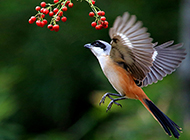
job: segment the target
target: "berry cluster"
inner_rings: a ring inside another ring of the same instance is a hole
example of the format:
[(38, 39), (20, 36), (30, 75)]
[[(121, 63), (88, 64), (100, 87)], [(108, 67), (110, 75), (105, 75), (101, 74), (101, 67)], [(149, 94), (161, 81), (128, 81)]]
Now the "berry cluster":
[[(52, 18), (48, 26), (46, 27), (52, 31), (59, 31), (59, 25), (56, 23), (59, 22), (60, 20), (64, 22), (68, 21), (67, 20), (67, 16), (66, 18), (63, 14), (67, 11), (68, 7), (71, 8), (73, 7), (73, 2), (72, 4), (71, 0), (53, 0), (54, 3), (50, 4), (52, 3), (41, 2), (40, 6), (36, 6), (35, 11), (36, 9), (37, 13), (35, 16), (31, 16), (30, 20), (29, 18), (29, 23), (31, 24), (35, 22), (36, 22), (36, 25), (40, 27), (44, 27), (48, 22), (45, 18), (46, 15), (48, 15)], [(93, 0), (86, 0), (84, 1), (88, 2), (93, 12), (90, 12), (89, 15), (91, 17), (95, 17), (95, 21), (91, 23), (91, 26), (98, 30), (102, 29), (103, 28), (107, 28), (108, 26), (108, 22), (106, 21), (105, 12), (100, 10), (97, 6), (93, 6), (95, 5), (95, 1)]]
[(95, 27), (96, 30), (99, 30), (103, 28), (108, 28), (108, 21), (106, 21), (105, 12), (100, 10), (98, 7), (94, 6), (95, 2), (96, 1), (92, 0), (90, 1), (89, 2), (89, 3), (91, 7), (92, 10), (89, 14), (90, 17), (95, 17), (95, 22), (94, 20), (91, 24), (92, 27)]
[(89, 15), (91, 17), (97, 17), (95, 18), (97, 19), (90, 24), (92, 25), (90, 26), (95, 27), (96, 30), (99, 30), (103, 28), (108, 28), (108, 21), (106, 21), (106, 17), (105, 16), (104, 17), (105, 13), (104, 11), (98, 11), (96, 16), (95, 16), (94, 12), (90, 12)]
[(29, 23), (31, 24), (35, 22), (36, 22), (36, 25), (40, 27), (43, 27), (48, 23), (46, 19), (44, 19), (45, 17), (45, 15), (50, 15), (48, 16), (52, 17), (50, 24), (46, 27), (52, 31), (59, 31), (59, 25), (56, 23), (61, 20), (64, 22), (68, 21), (67, 20), (67, 17), (63, 16), (63, 12), (66, 12), (68, 8), (67, 9), (67, 5), (70, 9), (71, 8), (73, 7), (73, 3), (69, 0), (54, 0), (54, 3), (52, 4), (44, 2), (41, 2), (40, 6), (36, 6), (35, 10), (38, 12), (35, 16), (33, 16), (29, 19)]

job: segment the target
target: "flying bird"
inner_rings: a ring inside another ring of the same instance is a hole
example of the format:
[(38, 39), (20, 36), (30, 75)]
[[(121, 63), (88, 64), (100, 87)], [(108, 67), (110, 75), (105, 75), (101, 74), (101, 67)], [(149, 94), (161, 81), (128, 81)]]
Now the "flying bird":
[[(186, 56), (185, 49), (180, 48), (184, 45), (181, 43), (173, 45), (174, 41), (169, 41), (160, 45), (156, 45), (159, 43), (152, 43), (153, 40), (145, 27), (142, 27), (142, 21), (137, 21), (135, 15), (130, 16), (129, 12), (125, 12), (122, 17), (118, 16), (115, 21), (112, 28), (109, 29), (109, 35), (111, 39), (110, 43), (100, 40), (96, 40), (95, 42), (84, 45), (84, 47), (88, 48), (95, 55), (98, 60), (103, 72), (113, 87), (119, 94), (113, 93), (106, 93), (102, 98), (99, 104), (104, 103), (106, 97), (110, 98), (111, 100), (107, 107), (107, 111), (111, 108), (113, 104), (121, 106), (117, 101), (125, 99), (135, 99), (139, 100), (158, 122), (169, 136), (173, 136), (178, 139), (182, 130), (182, 129), (160, 110), (148, 97), (141, 88), (163, 79), (167, 74), (171, 74), (179, 65)], [(119, 98), (112, 98), (112, 96), (116, 96)]]

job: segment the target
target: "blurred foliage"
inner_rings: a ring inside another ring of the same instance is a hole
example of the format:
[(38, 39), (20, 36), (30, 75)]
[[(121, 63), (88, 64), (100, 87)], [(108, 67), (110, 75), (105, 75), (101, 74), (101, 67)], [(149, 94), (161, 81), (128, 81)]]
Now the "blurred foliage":
[[(102, 95), (106, 92), (115, 92), (103, 74), (96, 59), (89, 50), (83, 48), (84, 44), (99, 39), (101, 39), (109, 42), (108, 29), (97, 31), (90, 26), (92, 19), (88, 15), (90, 9), (87, 3), (73, 0), (74, 6), (65, 13), (69, 20), (65, 23), (60, 23), (60, 32), (52, 32), (45, 28), (39, 28), (35, 24), (31, 25), (27, 22), (31, 15), (35, 14), (34, 8), (42, 1), (36, 0), (27, 1), (23, 0), (14, 0), (10, 1), (0, 1), (0, 7), (1, 11), (0, 18), (0, 99), (0, 140), (76, 140), (80, 139), (93, 140), (114, 140), (123, 139), (138, 140), (142, 139), (155, 140), (165, 140), (170, 138), (162, 131), (159, 125), (139, 102), (134, 100), (127, 100), (119, 102), (123, 105), (122, 109), (114, 105), (112, 110), (107, 113), (105, 112), (109, 99), (107, 99), (105, 105), (97, 106)], [(148, 27), (149, 31), (156, 42), (162, 43), (171, 39), (178, 42), (179, 28), (179, 0), (131, 0), (103, 1), (97, 0), (96, 4), (105, 11), (110, 28), (116, 16), (121, 15), (126, 11), (136, 15), (138, 19), (143, 21), (145, 27)], [(190, 110), (187, 108), (182, 108), (182, 102), (179, 91), (181, 86), (176, 73), (175, 73), (163, 79), (163, 81), (143, 89), (154, 102), (156, 105), (182, 127), (184, 128), (184, 132), (181, 136), (181, 140), (187, 140), (190, 136), (190, 121), (185, 119), (182, 112)]]

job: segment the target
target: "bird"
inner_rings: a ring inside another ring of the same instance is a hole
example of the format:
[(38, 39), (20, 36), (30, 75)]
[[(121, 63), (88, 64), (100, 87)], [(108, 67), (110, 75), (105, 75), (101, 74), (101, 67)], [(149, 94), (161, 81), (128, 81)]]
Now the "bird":
[(162, 80), (165, 76), (172, 73), (180, 64), (185, 57), (186, 54), (185, 49), (182, 49), (183, 43), (174, 44), (174, 41), (168, 41), (158, 46), (158, 42), (153, 43), (153, 39), (150, 37), (150, 33), (147, 32), (147, 28), (143, 27), (142, 21), (137, 21), (137, 17), (134, 15), (130, 15), (127, 11), (122, 16), (118, 16), (115, 20), (112, 27), (109, 30), (109, 35), (111, 39), (111, 43), (101, 40), (97, 40), (91, 43), (85, 44), (84, 47), (90, 49), (93, 54), (95, 55), (99, 62), (101, 68), (106, 77), (113, 87), (118, 93), (112, 93), (106, 92), (102, 97), (99, 104), (100, 105), (105, 102), (106, 97), (110, 98), (111, 100), (107, 107), (107, 111), (111, 109), (112, 105), (115, 104), (122, 107), (122, 105), (116, 101), (127, 99), (134, 99), (139, 100), (161, 126), (167, 134), (171, 137), (173, 133), (174, 138), (179, 138), (180, 136), (179, 132), (182, 132), (182, 129), (160, 110), (148, 97), (142, 89), (142, 88), (157, 82), (158, 80)]

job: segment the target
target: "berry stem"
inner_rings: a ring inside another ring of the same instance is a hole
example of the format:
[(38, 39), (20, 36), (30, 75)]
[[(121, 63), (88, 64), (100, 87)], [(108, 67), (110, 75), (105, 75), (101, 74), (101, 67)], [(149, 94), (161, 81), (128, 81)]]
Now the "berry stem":
[[(53, 23), (55, 25), (56, 23), (56, 19), (59, 13), (65, 5), (67, 1), (70, 1), (70, 0), (66, 0), (64, 2), (62, 0), (54, 4), (50, 5), (53, 7), (54, 6), (57, 5), (57, 7), (55, 7), (59, 9), (59, 11), (53, 16), (53, 18), (51, 19), (51, 22), (50, 22), (51, 25)], [(63, 5), (61, 5), (61, 7), (59, 8), (61, 2), (62, 3), (63, 2)], [(58, 5), (57, 5), (58, 4)]]
[(95, 21), (96, 22), (100, 20), (100, 16), (97, 14), (99, 10), (100, 11), (101, 11), (98, 7), (93, 5), (92, 2), (92, 0), (84, 0), (88, 3), (89, 3), (90, 6), (92, 10), (95, 14), (94, 18), (95, 17), (96, 18)]

